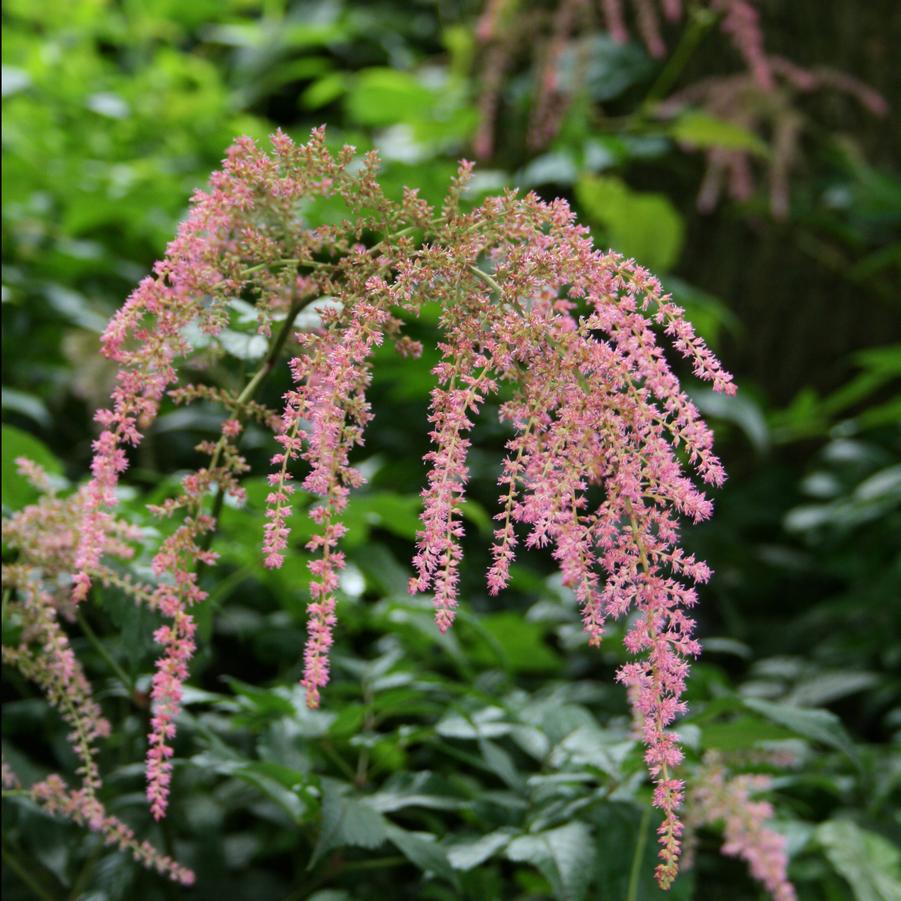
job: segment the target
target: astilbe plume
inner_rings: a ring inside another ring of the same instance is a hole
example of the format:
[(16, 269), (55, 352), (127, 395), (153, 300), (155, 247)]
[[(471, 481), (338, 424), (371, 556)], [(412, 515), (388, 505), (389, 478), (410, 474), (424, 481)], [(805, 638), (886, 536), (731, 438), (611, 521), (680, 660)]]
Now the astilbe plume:
[[(693, 584), (707, 580), (710, 571), (679, 547), (680, 517), (699, 522), (711, 515), (711, 505), (687, 472), (714, 486), (725, 478), (708, 429), (667, 361), (658, 333), (718, 392), (734, 393), (731, 379), (654, 277), (631, 260), (597, 249), (566, 203), (508, 192), (466, 212), (459, 204), (473, 166), (464, 162), (440, 211), (407, 189), (400, 201), (389, 201), (378, 184), (373, 154), (352, 168), (353, 147), (331, 155), (321, 128), (302, 146), (276, 133), (271, 156), (239, 138), (207, 193), (200, 194), (166, 257), (115, 317), (104, 337), (104, 351), (121, 365), (112, 408), (97, 415), (104, 432), (95, 444), (94, 479), (84, 490), (83, 538), (74, 561), (76, 602), (105, 572), (101, 554), (110, 534), (116, 483), (126, 464), (125, 447), (139, 443), (176, 376), (177, 359), (191, 355), (185, 329), (197, 323), (214, 338), (227, 319), (227, 300), (237, 294), (255, 299), (261, 334), (275, 334), (262, 365), (238, 395), (190, 383), (173, 390), (176, 401), (221, 399), (229, 413), (218, 440), (199, 446), (211, 462), (183, 480), (183, 491), (156, 511), (184, 517), (153, 558), (154, 587), (127, 583), (126, 590), (171, 620), (155, 634), (165, 650), (154, 675), (148, 792), (154, 817), (164, 814), (171, 776), (172, 739), (195, 637), (191, 608), (204, 599), (196, 565), (215, 562), (210, 545), (224, 494), (241, 495), (239, 479), (246, 466), (236, 447), (245, 418), (271, 423), (274, 417), (252, 397), (285, 352), (292, 381), (277, 421), (263, 544), (263, 563), (278, 568), (289, 551), (295, 468), (304, 470), (301, 488), (312, 497), (311, 594), (303, 683), (309, 706), (317, 706), (328, 676), (348, 493), (364, 481), (350, 459), (373, 415), (367, 399), (374, 350), (387, 339), (405, 356), (421, 349), (402, 333), (402, 317), (416, 317), (425, 303), (439, 303), (441, 338), (430, 407), (431, 440), (411, 591), (432, 591), (438, 629), (449, 629), (458, 606), (469, 439), (477, 414), (491, 397), (504, 397), (499, 414), (512, 432), (498, 482), (502, 496), (487, 587), (493, 595), (505, 588), (520, 535), (526, 547), (549, 547), (579, 604), (590, 643), (599, 644), (609, 619), (631, 616), (626, 645), (635, 658), (617, 675), (635, 699), (657, 806), (664, 812), (658, 881), (668, 887), (677, 871), (683, 786), (674, 771), (682, 757), (671, 725), (686, 707), (681, 699), (690, 658), (700, 651), (687, 610), (697, 602)], [(298, 214), (304, 199), (339, 197), (351, 215), (339, 224), (309, 227)], [(318, 299), (315, 327), (295, 330), (297, 313)]]
[[(157, 819), (163, 818), (167, 806), (171, 776), (172, 739), (175, 733), (175, 720), (181, 708), (182, 685), (189, 675), (188, 666), (195, 650), (196, 626), (190, 610), (208, 596), (198, 583), (197, 564), (213, 565), (218, 556), (207, 545), (216, 524), (216, 514), (204, 513), (204, 500), (211, 489), (215, 489), (218, 504), (227, 494), (240, 503), (246, 498), (238, 479), (249, 467), (232, 442), (242, 431), (241, 420), (230, 418), (223, 422), (218, 442), (202, 442), (196, 449), (210, 456), (210, 464), (183, 478), (181, 494), (149, 509), (158, 516), (169, 517), (182, 511), (183, 520), (162, 543), (152, 561), (152, 571), (159, 581), (148, 597), (148, 605), (168, 618), (172, 622), (157, 629), (153, 636), (165, 651), (157, 662), (151, 689), (152, 714), (147, 757), (148, 798), (153, 816)], [(175, 399), (180, 402), (193, 393), (190, 388), (176, 394)]]
[(785, 837), (767, 826), (773, 815), (772, 805), (765, 801), (755, 800), (754, 796), (771, 788), (773, 779), (766, 775), (751, 773), (732, 773), (725, 756), (720, 752), (708, 751), (691, 784), (686, 803), (686, 824), (689, 836), (686, 847), (686, 866), (692, 865), (695, 832), (702, 826), (722, 823), (724, 839), (722, 854), (745, 860), (753, 878), (766, 888), (775, 901), (795, 901), (796, 892), (787, 875), (788, 860)]
[(755, 169), (764, 168), (768, 187), (770, 211), (775, 219), (785, 219), (789, 213), (790, 197), (789, 184), (791, 172), (797, 165), (803, 137), (808, 124), (799, 102), (806, 96), (829, 90), (848, 96), (873, 116), (884, 117), (888, 110), (886, 102), (878, 92), (846, 73), (826, 67), (804, 68), (782, 57), (766, 57), (770, 81), (765, 86), (751, 73), (705, 79), (671, 96), (657, 110), (663, 118), (677, 115), (689, 107), (700, 108), (707, 114), (736, 126), (757, 140), (761, 147), (769, 145), (770, 153), (762, 154), (751, 149), (714, 147), (706, 149), (706, 169), (696, 203), (701, 212), (709, 212), (717, 205), (724, 190), (733, 200), (746, 201), (755, 193)]
[[(686, 14), (681, 0), (602, 0), (595, 4), (588, 0), (559, 0), (549, 8), (543, 3), (521, 5), (510, 0), (488, 0), (475, 27), (476, 37), (481, 47), (479, 112), (481, 120), (472, 146), (478, 158), (488, 158), (494, 153), (494, 134), (504, 77), (524, 52), (534, 53), (535, 100), (530, 117), (528, 141), (532, 148), (542, 148), (555, 136), (573, 96), (580, 90), (588, 71), (589, 37), (599, 23), (619, 45), (630, 41), (633, 26), (649, 55), (659, 60), (667, 51), (661, 18), (671, 24), (681, 22)], [(755, 82), (764, 90), (772, 88), (772, 77), (755, 0), (706, 0), (707, 16), (719, 22), (720, 30), (741, 57)], [(573, 72), (565, 78), (563, 61), (568, 52), (576, 59)], [(547, 34), (545, 39), (534, 42), (535, 34)]]
[[(789, 181), (800, 154), (801, 141), (808, 123), (800, 104), (804, 97), (826, 89), (850, 96), (870, 113), (883, 118), (889, 109), (883, 96), (847, 73), (824, 66), (806, 68), (768, 52), (756, 0), (706, 0), (691, 13), (700, 33), (714, 22), (745, 64), (742, 71), (709, 77), (658, 102), (656, 82), (640, 115), (651, 111), (664, 121), (692, 106), (749, 134), (747, 147), (712, 146), (704, 148), (708, 163), (698, 194), (697, 208), (706, 214), (714, 209), (724, 193), (736, 201), (747, 201), (756, 191), (755, 169), (765, 166), (771, 214), (777, 219), (787, 218), (790, 202)], [(585, 0), (559, 0), (550, 8), (543, 4), (527, 4), (524, 10), (510, 0), (489, 0), (478, 22), (475, 33), (480, 45), (480, 121), (472, 145), (477, 158), (489, 158), (495, 153), (495, 132), (506, 74), (523, 62), (535, 70), (535, 87), (527, 140), (533, 150), (546, 146), (558, 132), (571, 102), (587, 81), (591, 32), (595, 24), (593, 5)], [(633, 25), (650, 56), (661, 59), (667, 51), (661, 22), (679, 23), (687, 13), (680, 0), (600, 0), (601, 23), (616, 43), (628, 43)], [(535, 43), (534, 34), (548, 35)]]
[[(3, 542), (16, 556), (15, 562), (4, 566), (2, 582), (5, 596), (5, 622), (10, 625), (14, 640), (2, 648), (3, 663), (14, 667), (39, 688), (72, 732), (67, 737), (78, 762), (76, 773), (80, 780), (79, 788), (70, 788), (62, 777), (54, 773), (25, 788), (9, 765), (3, 761), (4, 796), (25, 796), (48, 814), (64, 817), (101, 835), (105, 843), (131, 854), (137, 862), (187, 886), (194, 882), (193, 873), (145, 841), (139, 841), (131, 827), (107, 812), (99, 796), (103, 786), (97, 761), (98, 742), (110, 735), (110, 727), (92, 693), (91, 686), (59, 620), (71, 618), (74, 612), (69, 585), (62, 577), (73, 572), (77, 547), (77, 524), (90, 504), (86, 488), (63, 497), (58, 495), (48, 474), (31, 460), (17, 459), (19, 470), (43, 495), (40, 500), (3, 520)], [(139, 538), (137, 531), (112, 516), (107, 520), (102, 551), (126, 559), (133, 554), (129, 542)], [(108, 580), (109, 571), (99, 565), (94, 575), (102, 581)]]
[[(756, 0), (706, 0), (705, 7), (718, 16), (721, 31), (739, 54), (762, 87), (768, 87), (770, 80)], [(686, 11), (681, 0), (630, 0), (629, 4), (639, 37), (650, 55), (656, 58), (664, 57), (667, 49), (662, 30), (661, 17), (671, 23), (678, 23), (685, 17)], [(617, 43), (626, 43), (631, 37), (625, 0), (600, 0), (603, 25)]]

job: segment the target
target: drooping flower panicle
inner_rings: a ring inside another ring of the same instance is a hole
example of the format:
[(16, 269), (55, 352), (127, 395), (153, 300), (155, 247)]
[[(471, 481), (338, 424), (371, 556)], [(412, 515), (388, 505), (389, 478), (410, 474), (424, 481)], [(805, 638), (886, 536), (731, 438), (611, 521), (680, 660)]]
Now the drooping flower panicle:
[[(317, 706), (329, 675), (348, 495), (364, 482), (351, 457), (373, 415), (367, 397), (375, 350), (387, 339), (405, 356), (421, 350), (403, 331), (402, 317), (416, 317), (425, 303), (438, 303), (441, 335), (429, 416), (431, 440), (410, 590), (432, 592), (438, 629), (450, 629), (457, 610), (472, 427), (493, 397), (504, 396), (498, 415), (512, 431), (499, 475), (500, 503), (487, 582), (491, 595), (504, 589), (518, 548), (548, 548), (578, 601), (590, 644), (600, 643), (609, 619), (631, 617), (626, 644), (635, 659), (619, 671), (640, 716), (655, 804), (664, 812), (658, 880), (667, 886), (675, 875), (680, 845), (682, 782), (673, 774), (682, 757), (671, 726), (681, 713), (689, 659), (700, 651), (688, 611), (697, 602), (693, 584), (708, 579), (709, 571), (679, 547), (680, 521), (708, 519), (713, 507), (690, 476), (716, 486), (725, 478), (708, 430), (666, 356), (665, 343), (719, 393), (733, 394), (732, 380), (655, 278), (633, 261), (596, 248), (566, 203), (508, 192), (467, 211), (460, 204), (473, 166), (463, 163), (440, 211), (409, 190), (396, 202), (382, 192), (373, 154), (352, 168), (353, 148), (331, 155), (320, 129), (302, 146), (277, 133), (272, 156), (239, 139), (152, 278), (131, 298), (106, 332), (105, 351), (122, 366), (111, 410), (98, 414), (104, 430), (95, 449), (94, 479), (85, 491), (83, 540), (77, 551), (76, 599), (92, 579), (111, 580), (100, 554), (110, 534), (116, 482), (126, 463), (124, 447), (140, 441), (176, 373), (176, 358), (193, 353), (184, 336), (187, 325), (196, 324), (214, 337), (226, 320), (228, 298), (239, 290), (256, 298), (260, 332), (271, 337), (270, 351), (245, 388), (234, 394), (192, 384), (174, 389), (174, 400), (220, 400), (229, 412), (217, 441), (199, 445), (211, 462), (183, 479), (182, 492), (155, 510), (184, 517), (153, 557), (154, 586), (130, 587), (133, 594), (169, 619), (155, 634), (164, 651), (153, 679), (147, 792), (156, 818), (164, 814), (172, 775), (173, 737), (196, 635), (191, 609), (205, 598), (196, 567), (216, 560), (209, 547), (225, 493), (241, 499), (240, 477), (247, 467), (237, 448), (246, 417), (276, 426), (261, 562), (278, 568), (291, 551), (290, 517), (299, 494), (312, 498), (311, 579), (303, 683), (309, 706)], [(339, 197), (352, 215), (342, 223), (310, 228), (297, 214), (299, 200), (310, 197)], [(292, 382), (277, 419), (252, 397), (284, 352)], [(296, 315), (314, 305), (301, 324)]]
[(775, 901), (795, 901), (797, 892), (787, 876), (788, 862), (786, 838), (768, 825), (773, 815), (772, 805), (766, 801), (756, 800), (754, 796), (773, 787), (771, 776), (752, 773), (731, 774), (723, 753), (709, 751), (696, 775), (688, 799), (687, 825), (692, 836), (699, 827), (712, 824), (722, 823), (724, 839), (721, 852), (726, 856), (737, 857), (745, 861), (753, 878), (763, 885)]
[[(98, 759), (98, 743), (110, 735), (110, 726), (92, 692), (92, 688), (60, 621), (74, 618), (73, 599), (62, 576), (73, 572), (78, 544), (77, 526), (81, 517), (92, 514), (87, 488), (65, 495), (56, 493), (54, 481), (35, 462), (19, 459), (19, 471), (43, 494), (40, 499), (3, 522), (4, 545), (17, 553), (16, 562), (3, 566), (4, 623), (17, 638), (3, 647), (3, 661), (40, 688), (71, 731), (67, 737), (78, 762), (75, 771), (81, 784), (71, 789), (60, 775), (54, 773), (25, 788), (11, 767), (3, 761), (3, 788), (27, 797), (48, 814), (62, 816), (102, 836), (105, 843), (130, 854), (138, 863), (186, 886), (194, 883), (194, 873), (145, 841), (139, 841), (130, 827), (107, 812), (99, 796), (102, 784)], [(103, 552), (127, 560), (133, 553), (131, 543), (142, 537), (138, 531), (109, 515), (103, 540)], [(149, 603), (154, 596), (98, 562), (92, 576), (105, 584), (115, 583)]]

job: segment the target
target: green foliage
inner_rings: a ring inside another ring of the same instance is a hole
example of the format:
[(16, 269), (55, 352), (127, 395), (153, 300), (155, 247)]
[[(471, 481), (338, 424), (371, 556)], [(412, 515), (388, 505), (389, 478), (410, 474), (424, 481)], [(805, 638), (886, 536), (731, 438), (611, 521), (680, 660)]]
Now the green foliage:
[(766, 145), (758, 136), (729, 122), (724, 121), (698, 111), (692, 111), (683, 114), (671, 125), (670, 134), (674, 139), (696, 147), (705, 148), (713, 147), (728, 150), (745, 150), (764, 157), (769, 153)]
[[(221, 564), (204, 576), (210, 597), (199, 614), (199, 651), (180, 728), (172, 812), (163, 827), (149, 823), (141, 774), (156, 618), (114, 588), (100, 589), (78, 623), (64, 623), (115, 728), (101, 759), (111, 811), (198, 871), (197, 898), (645, 900), (664, 898), (653, 882), (656, 823), (625, 699), (611, 678), (621, 660), (617, 629), (600, 651), (585, 648), (572, 599), (539, 554), (514, 568), (511, 592), (489, 600), (482, 581), (498, 473), (480, 454), (473, 455), (463, 610), (452, 634), (437, 632), (429, 603), (406, 596), (411, 541), (416, 532), (435, 335), (427, 316), (411, 330), (426, 345), (422, 360), (400, 362), (382, 350), (373, 391), (376, 418), (361, 460), (369, 484), (351, 499), (334, 678), (320, 711), (308, 711), (297, 687), (308, 581), (305, 520), (297, 515), (291, 555), (282, 571), (263, 571), (258, 560), (266, 482), (249, 479), (246, 507), (226, 506), (216, 544)], [(666, 124), (648, 120), (644, 103), (660, 70), (638, 47), (590, 34), (584, 87), (550, 147), (529, 151), (525, 121), (535, 75), (517, 58), (504, 85), (508, 109), (495, 157), (477, 168), (472, 197), (508, 185), (571, 197), (600, 240), (658, 270), (701, 330), (738, 369), (739, 401), (727, 410), (701, 393), (696, 404), (713, 418), (731, 480), (718, 499), (717, 518), (690, 539), (717, 573), (701, 593), (700, 634), (706, 652), (694, 669), (689, 714), (681, 725), (689, 781), (705, 752), (794, 751), (798, 765), (771, 770), (777, 828), (789, 838), (792, 876), (803, 900), (893, 901), (899, 896), (901, 672), (901, 489), (897, 277), (898, 176), (865, 163), (852, 139), (820, 135), (810, 170), (795, 172), (796, 218), (782, 226), (766, 222), (752, 202), (702, 222), (693, 211), (698, 166), (677, 145), (765, 152), (753, 135), (695, 111)], [(84, 477), (90, 454), (91, 412), (110, 392), (112, 372), (97, 356), (97, 336), (108, 316), (161, 253), (187, 203), (237, 132), (263, 136), (277, 124), (298, 135), (327, 120), (331, 139), (383, 152), (386, 184), (439, 200), (478, 126), (476, 4), (311, 2), (11, 1), (4, 4), (3, 339), (3, 511), (35, 499), (11, 461), (23, 454), (45, 465), (69, 492)], [(106, 901), (166, 898), (166, 887), (94, 837), (48, 818), (19, 797), (4, 801), (4, 893), (12, 899), (80, 897)], [(203, 416), (169, 406), (133, 462), (121, 502), (130, 520), (158, 536), (172, 525), (151, 518), (144, 507), (173, 494), (178, 474), (197, 466)], [(25, 782), (74, 767), (62, 724), (14, 672), (4, 668), (3, 755)], [(759, 897), (743, 867), (719, 854), (721, 833), (702, 831), (695, 867), (681, 875), (668, 896), (677, 900)], [(224, 342), (250, 371), (263, 351), (246, 299), (236, 298)], [(799, 40), (811, 58), (840, 39), (819, 4)], [(252, 425), (242, 444), (258, 472), (273, 451), (271, 434)], [(212, 356), (203, 377), (227, 382), (241, 375)], [(499, 449), (505, 439), (486, 415), (479, 444)], [(700, 75), (715, 66), (715, 51), (702, 45), (694, 63)], [(580, 61), (570, 52), (560, 62), (561, 79), (574, 79)], [(275, 407), (287, 385), (273, 381), (262, 399)], [(878, 131), (856, 136), (878, 148), (891, 142)], [(310, 209), (313, 225), (343, 211)]]
[(25, 457), (39, 464), (50, 474), (60, 474), (62, 470), (60, 463), (49, 449), (39, 440), (30, 434), (14, 426), (4, 425), (2, 429), (2, 493), (4, 506), (14, 510), (20, 509), (38, 498), (38, 491), (18, 474), (15, 460)]
[(681, 218), (665, 195), (640, 193), (631, 190), (619, 178), (588, 176), (579, 181), (575, 187), (576, 196), (590, 220), (604, 226), (611, 247), (629, 257), (633, 257), (654, 271), (668, 271), (679, 257), (683, 239), (683, 227)]
[(828, 859), (850, 885), (855, 901), (876, 901), (901, 897), (901, 853), (898, 848), (879, 835), (861, 828), (850, 820), (830, 820), (820, 825), (816, 831), (816, 838), (825, 849)]

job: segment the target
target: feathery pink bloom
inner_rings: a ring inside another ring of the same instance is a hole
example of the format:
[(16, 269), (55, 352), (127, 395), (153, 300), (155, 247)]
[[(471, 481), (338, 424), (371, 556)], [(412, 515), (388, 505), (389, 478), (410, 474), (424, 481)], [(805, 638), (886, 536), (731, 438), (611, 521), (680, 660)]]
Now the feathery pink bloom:
[(728, 775), (723, 756), (716, 752), (708, 752), (694, 782), (688, 798), (688, 823), (692, 831), (704, 825), (722, 823), (724, 832), (723, 855), (742, 858), (747, 864), (752, 877), (765, 887), (775, 901), (795, 901), (796, 892), (787, 875), (788, 861), (785, 837), (766, 826), (773, 815), (772, 805), (765, 801), (754, 800), (753, 796), (772, 787), (772, 780), (769, 776), (753, 774)]
[(143, 866), (187, 887), (194, 885), (195, 877), (193, 872), (159, 851), (148, 842), (138, 840), (133, 830), (121, 820), (109, 814), (97, 798), (83, 789), (71, 790), (60, 776), (52, 775), (35, 784), (28, 790), (32, 800), (49, 814), (64, 817), (99, 834), (107, 846), (116, 848), (131, 855), (134, 860)]
[[(625, 643), (634, 659), (619, 671), (639, 719), (656, 803), (664, 813), (658, 880), (667, 886), (675, 874), (681, 841), (682, 782), (673, 774), (682, 757), (672, 726), (686, 708), (682, 699), (690, 659), (699, 652), (688, 610), (697, 602), (693, 583), (706, 580), (710, 571), (680, 548), (680, 522), (706, 520), (713, 507), (693, 479), (719, 486), (725, 475), (712, 449), (712, 436), (664, 353), (666, 344), (719, 393), (734, 393), (732, 380), (654, 277), (631, 260), (596, 248), (566, 203), (509, 192), (465, 213), (458, 204), (473, 166), (463, 162), (440, 215), (410, 189), (398, 203), (386, 198), (376, 178), (377, 158), (370, 153), (351, 171), (352, 147), (332, 157), (319, 130), (302, 146), (277, 133), (272, 156), (239, 139), (152, 278), (128, 302), (107, 331), (107, 352), (122, 365), (112, 410), (101, 411), (93, 480), (86, 490), (85, 538), (75, 561), (85, 579), (103, 571), (100, 541), (109, 534), (117, 480), (126, 463), (123, 445), (138, 443), (175, 374), (175, 358), (190, 352), (181, 339), (183, 326), (196, 321), (214, 335), (222, 323), (222, 301), (239, 289), (257, 293), (262, 334), (287, 315), (275, 355), (296, 313), (316, 296), (331, 298), (318, 312), (320, 327), (298, 333), (289, 366), (292, 381), (277, 428), (263, 542), (264, 565), (278, 568), (288, 552), (297, 467), (300, 488), (317, 499), (308, 513), (317, 528), (305, 547), (313, 553), (303, 680), (309, 706), (317, 706), (329, 675), (348, 495), (364, 481), (350, 459), (373, 415), (367, 398), (375, 349), (388, 337), (404, 352), (416, 346), (402, 337), (398, 310), (415, 317), (426, 302), (439, 304), (441, 336), (429, 417), (431, 432), (411, 591), (432, 591), (438, 630), (451, 628), (458, 606), (468, 454), (477, 418), (490, 395), (504, 392), (500, 416), (513, 429), (499, 477), (501, 501), (487, 581), (493, 595), (506, 585), (517, 548), (548, 548), (578, 602), (590, 644), (601, 642), (608, 619), (634, 614)], [(240, 497), (239, 475), (247, 468), (234, 445), (243, 415), (267, 418), (242, 396), (225, 403), (234, 416), (224, 423), (219, 441), (200, 444), (212, 463), (184, 477), (181, 495), (164, 502), (156, 512), (185, 516), (152, 559), (157, 585), (141, 595), (169, 621), (155, 632), (164, 650), (153, 679), (147, 792), (155, 818), (164, 815), (171, 784), (174, 732), (196, 634), (191, 609), (205, 598), (195, 566), (215, 562), (207, 547), (216, 522), (203, 503), (212, 490)], [(310, 229), (296, 216), (298, 198), (313, 195), (340, 195), (352, 215), (345, 223)], [(176, 399), (212, 396), (211, 392), (191, 385), (175, 391)], [(366, 231), (385, 236), (368, 248), (360, 242)], [(275, 364), (272, 356), (252, 384)]]

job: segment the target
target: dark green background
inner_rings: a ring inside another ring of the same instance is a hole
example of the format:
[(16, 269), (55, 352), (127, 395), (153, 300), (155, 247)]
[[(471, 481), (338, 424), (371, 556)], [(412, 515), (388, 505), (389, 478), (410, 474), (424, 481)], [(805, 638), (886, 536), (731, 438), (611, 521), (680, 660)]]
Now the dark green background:
[[(712, 523), (690, 530), (687, 541), (717, 572), (702, 594), (698, 629), (707, 649), (690, 685), (689, 771), (706, 748), (732, 749), (774, 739), (800, 741), (801, 765), (778, 773), (772, 800), (792, 851), (792, 876), (803, 899), (891, 899), (899, 883), (898, 738), (901, 721), (901, 497), (899, 376), (901, 372), (901, 182), (898, 175), (901, 21), (895, 1), (761, 3), (769, 49), (804, 65), (835, 65), (873, 85), (893, 108), (879, 120), (834, 93), (810, 98), (800, 107), (809, 125), (793, 179), (791, 217), (773, 221), (764, 194), (701, 217), (693, 207), (703, 158), (679, 149), (659, 124), (635, 138), (628, 127), (659, 70), (634, 46), (599, 45), (597, 64), (623, 77), (603, 108), (624, 127), (605, 124), (595, 96), (582, 97), (548, 149), (529, 151), (524, 128), (534, 91), (531, 46), (524, 42), (505, 86), (496, 158), (479, 163), (485, 184), (533, 187), (546, 197), (569, 196), (597, 237), (658, 270), (735, 374), (741, 393), (733, 405), (696, 395), (710, 416), (730, 475)], [(611, 677), (624, 656), (615, 634), (599, 653), (584, 647), (572, 603), (541, 555), (521, 559), (509, 594), (489, 601), (482, 585), (502, 433), (488, 409), (477, 432), (464, 585), (467, 607), (455, 632), (439, 640), (427, 608), (405, 595), (425, 452), (430, 359), (400, 363), (380, 353), (373, 396), (377, 417), (365, 450), (374, 477), (349, 510), (352, 580), (341, 603), (334, 679), (319, 714), (303, 713), (296, 693), (307, 576), (300, 550), (280, 573), (259, 573), (262, 479), (272, 441), (252, 430), (244, 446), (256, 470), (246, 511), (226, 510), (195, 665), (170, 818), (152, 827), (141, 796), (146, 717), (77, 628), (71, 631), (115, 730), (103, 760), (110, 808), (198, 870), (197, 898), (545, 898), (625, 899), (649, 793), (638, 777), (641, 750), (629, 745), (626, 699)], [(3, 12), (3, 328), (4, 513), (32, 499), (9, 472), (18, 453), (51, 453), (74, 482), (88, 472), (93, 409), (107, 397), (114, 371), (96, 355), (102, 324), (164, 250), (194, 188), (202, 186), (237, 133), (264, 139), (278, 124), (299, 140), (326, 122), (331, 143), (387, 148), (383, 179), (396, 192), (406, 183), (438, 202), (476, 127), (480, 54), (471, 34), (478, 4), (410, 2), (8, 1)], [(76, 830), (10, 801), (4, 804), (5, 850), (30, 867), (51, 898), (158, 898), (178, 894)], [(128, 515), (149, 523), (143, 504), (172, 490), (179, 473), (200, 464), (192, 446), (219, 421), (216, 411), (166, 408), (129, 472)], [(4, 751), (25, 779), (72, 767), (61, 725), (33, 691), (4, 670)], [(152, 617), (108, 592), (85, 615), (140, 690), (153, 666)], [(739, 863), (719, 857), (717, 830), (703, 833), (696, 870), (678, 880), (674, 898), (756, 898), (757, 890)], [(472, 869), (451, 868), (446, 851), (481, 835), (561, 830), (563, 849), (520, 842)], [(740, 64), (714, 29), (680, 75), (679, 86)], [(621, 206), (592, 204), (592, 177), (629, 186)], [(654, 898), (651, 832), (634, 897)], [(754, 708), (755, 699), (818, 714), (781, 721)], [(29, 891), (4, 867), (3, 888), (19, 899)], [(649, 199), (654, 215), (635, 226), (635, 198)], [(265, 388), (273, 406), (288, 383), (286, 371)], [(588, 172), (592, 141), (606, 153), (604, 169)], [(433, 347), (434, 325), (426, 318), (417, 333)], [(547, 743), (547, 755), (528, 753), (528, 741)]]

